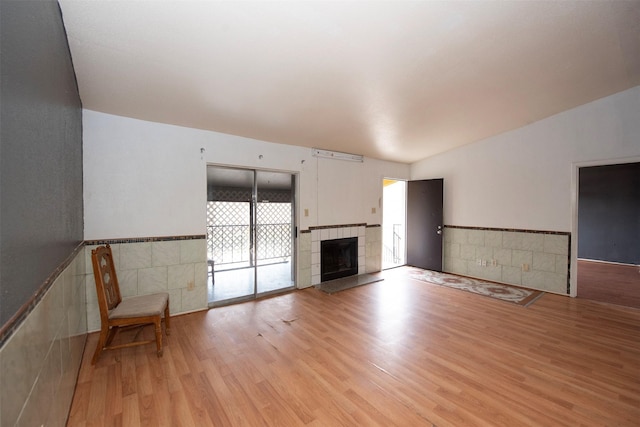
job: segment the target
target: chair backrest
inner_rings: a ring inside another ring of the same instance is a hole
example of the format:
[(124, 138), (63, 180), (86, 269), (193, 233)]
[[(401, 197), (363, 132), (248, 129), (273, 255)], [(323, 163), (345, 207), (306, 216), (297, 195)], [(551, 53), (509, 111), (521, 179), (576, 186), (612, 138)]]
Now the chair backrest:
[(105, 246), (100, 246), (92, 251), (92, 262), (97, 294), (101, 317), (108, 318), (109, 311), (116, 307), (122, 300), (110, 246), (108, 244)]

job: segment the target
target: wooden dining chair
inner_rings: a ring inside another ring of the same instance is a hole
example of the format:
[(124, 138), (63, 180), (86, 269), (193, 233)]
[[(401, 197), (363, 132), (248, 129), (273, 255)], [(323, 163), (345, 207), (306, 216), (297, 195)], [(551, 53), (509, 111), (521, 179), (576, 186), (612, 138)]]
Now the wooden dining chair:
[(155, 339), (158, 357), (161, 357), (163, 352), (161, 323), (163, 314), (166, 334), (170, 334), (169, 294), (165, 292), (122, 298), (113, 260), (111, 248), (109, 244), (92, 249), (92, 262), (98, 300), (101, 322), (101, 329), (98, 343), (92, 361), (92, 365), (97, 362), (103, 350), (122, 348), (152, 343), (154, 340), (137, 341), (116, 345), (110, 345), (120, 328), (132, 326), (140, 326), (151, 324), (155, 325)]

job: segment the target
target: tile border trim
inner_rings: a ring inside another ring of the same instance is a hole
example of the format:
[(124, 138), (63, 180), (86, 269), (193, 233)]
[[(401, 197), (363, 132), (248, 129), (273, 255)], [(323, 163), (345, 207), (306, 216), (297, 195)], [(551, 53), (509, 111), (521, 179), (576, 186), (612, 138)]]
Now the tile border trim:
[(332, 225), (314, 226), (310, 226), (305, 230), (300, 230), (300, 233), (309, 233), (313, 230), (331, 229), (338, 228), (362, 227), (370, 228), (381, 227), (381, 224), (354, 223), (355, 224), (340, 224)]
[(353, 224), (341, 224), (331, 225), (313, 226), (309, 226), (308, 229), (309, 231), (314, 230), (326, 229), (339, 228), (356, 227), (363, 226), (367, 226), (367, 224), (365, 223), (355, 223)]
[(0, 327), (0, 348), (8, 340), (34, 309), (65, 269), (72, 263), (75, 258), (84, 248), (84, 242), (80, 242), (66, 259), (46, 278), (42, 284), (6, 323)]
[(144, 243), (149, 242), (172, 241), (195, 240), (206, 239), (206, 235), (202, 234), (203, 235), (195, 235), (173, 236), (149, 237), (126, 238), (108, 239), (87, 240), (83, 243), (86, 245), (101, 245), (108, 244), (131, 243)]
[(536, 234), (566, 235), (569, 236), (572, 234), (569, 232), (554, 231), (540, 230), (520, 229), (510, 228), (504, 228), (482, 227), (466, 226), (448, 225), (444, 225), (444, 228), (466, 229), (471, 230), (497, 231), (518, 232)]

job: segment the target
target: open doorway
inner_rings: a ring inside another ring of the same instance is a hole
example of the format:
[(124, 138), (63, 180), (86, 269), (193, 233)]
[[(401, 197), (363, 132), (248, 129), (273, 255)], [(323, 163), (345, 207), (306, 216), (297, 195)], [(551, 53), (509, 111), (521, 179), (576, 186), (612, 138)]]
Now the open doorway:
[(577, 276), (577, 296), (598, 301), (640, 308), (640, 238), (640, 163), (623, 163), (582, 167), (578, 168), (578, 225)]
[(209, 307), (243, 301), (293, 288), (295, 284), (295, 174), (214, 166), (207, 166), (207, 242)]
[(406, 181), (387, 179), (383, 179), (383, 222), (382, 229), (383, 251), (382, 268), (387, 269), (401, 266), (406, 264)]

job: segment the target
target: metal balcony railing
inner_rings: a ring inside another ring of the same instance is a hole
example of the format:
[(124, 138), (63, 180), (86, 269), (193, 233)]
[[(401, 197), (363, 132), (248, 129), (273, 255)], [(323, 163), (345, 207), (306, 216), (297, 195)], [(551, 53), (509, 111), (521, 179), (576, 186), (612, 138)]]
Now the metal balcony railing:
[(392, 241), (392, 248), (390, 248), (386, 245), (384, 245), (383, 250), (383, 262), (389, 265), (396, 264), (400, 264), (402, 261), (402, 252), (403, 254), (402, 239), (400, 234), (401, 228), (401, 224), (393, 224)]
[[(250, 249), (251, 245), (250, 234), (250, 227), (246, 225), (216, 225), (207, 227), (208, 259), (214, 260), (217, 265), (246, 262), (250, 262)], [(256, 226), (256, 239), (257, 261), (285, 258), (291, 256), (292, 248), (292, 236), (291, 223), (277, 223), (275, 224), (260, 224)]]

